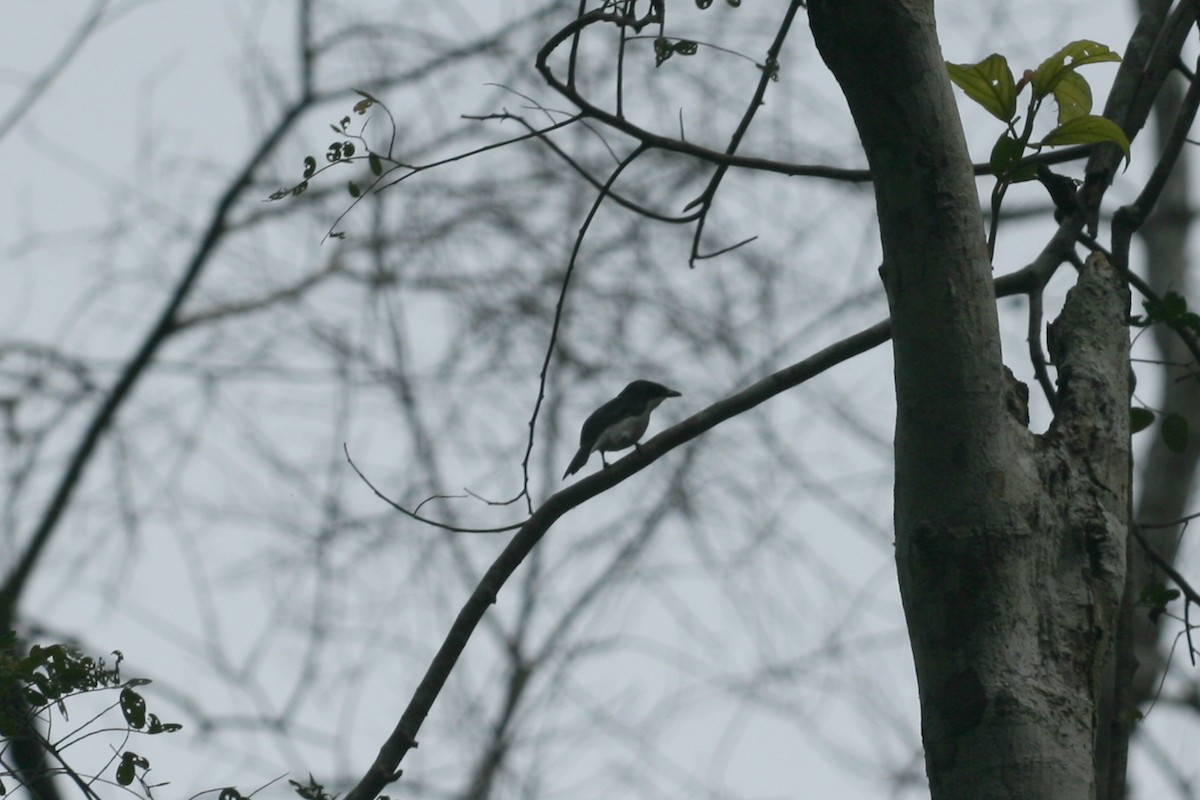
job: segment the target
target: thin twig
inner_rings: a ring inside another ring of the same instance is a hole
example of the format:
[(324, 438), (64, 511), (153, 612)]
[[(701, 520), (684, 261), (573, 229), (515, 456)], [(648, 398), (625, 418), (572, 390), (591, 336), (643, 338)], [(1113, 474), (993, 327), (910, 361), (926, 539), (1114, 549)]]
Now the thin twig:
[(394, 508), (412, 519), (436, 528), (458, 533), (487, 534), (509, 532), (519, 528), (525, 523), (517, 523), (504, 526), (488, 528), (469, 528), (447, 524), (421, 516), (387, 497), (369, 480), (357, 466), (349, 454), (348, 447), (345, 443), (343, 447), (347, 461), (359, 477), (375, 495)]

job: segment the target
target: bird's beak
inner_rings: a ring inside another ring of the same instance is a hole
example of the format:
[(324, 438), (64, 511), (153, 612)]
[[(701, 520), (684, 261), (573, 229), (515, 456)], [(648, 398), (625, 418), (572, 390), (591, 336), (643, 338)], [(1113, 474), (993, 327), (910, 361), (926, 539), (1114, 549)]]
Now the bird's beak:
[(668, 390), (666, 397), (678, 397), (682, 396), (680, 392), (673, 390)]

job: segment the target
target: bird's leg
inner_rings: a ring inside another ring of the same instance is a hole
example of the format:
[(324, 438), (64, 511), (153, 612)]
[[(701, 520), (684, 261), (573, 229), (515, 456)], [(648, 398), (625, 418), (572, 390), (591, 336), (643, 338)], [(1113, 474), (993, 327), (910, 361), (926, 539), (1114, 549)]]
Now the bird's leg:
[(600, 451), (603, 467), (606, 470), (609, 466), (604, 456), (604, 451)]

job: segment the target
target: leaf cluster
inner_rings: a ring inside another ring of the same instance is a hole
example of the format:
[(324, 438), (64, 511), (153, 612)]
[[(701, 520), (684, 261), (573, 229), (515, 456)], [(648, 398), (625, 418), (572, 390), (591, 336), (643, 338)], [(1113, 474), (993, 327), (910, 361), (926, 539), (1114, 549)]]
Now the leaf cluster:
[[(297, 197), (307, 190), (310, 179), (334, 166), (366, 159), (370, 170), (375, 179), (369, 189), (374, 187), (385, 173), (402, 166), (392, 158), (396, 130), (394, 121), (385, 106), (369, 93), (359, 90), (353, 90), (362, 98), (354, 104), (352, 111), (357, 115), (364, 116), (371, 107), (379, 105), (387, 114), (392, 124), (391, 142), (386, 153), (372, 151), (364, 137), (367, 120), (357, 132), (352, 132), (352, 119), (348, 114), (329, 127), (341, 138), (330, 143), (324, 153), (325, 166), (319, 167), (317, 157), (309, 155), (303, 159), (302, 181), (292, 186), (279, 189), (268, 196), (268, 201), (276, 201), (289, 196)], [(357, 182), (351, 179), (347, 183), (347, 192), (356, 200), (363, 195), (365, 189)], [(385, 160), (389, 164), (385, 170)]]
[[(1127, 162), (1130, 156), (1130, 143), (1124, 131), (1114, 122), (1100, 115), (1092, 114), (1092, 94), (1090, 86), (1078, 69), (1089, 64), (1120, 61), (1120, 56), (1104, 45), (1090, 40), (1077, 40), (1065, 46), (1034, 69), (1025, 70), (1020, 80), (1016, 80), (1006, 58), (995, 53), (974, 64), (946, 64), (951, 79), (970, 98), (1007, 126), (992, 147), (989, 164), (996, 181), (991, 200), (992, 228), (989, 237), (989, 252), (994, 253), (1000, 207), (1008, 186), (1038, 178), (1038, 164), (1027, 158), (1048, 147), (1109, 142), (1121, 147)], [(1057, 126), (1039, 140), (1033, 140), (1034, 124), (1046, 98), (1053, 98), (1057, 107)], [(1031, 91), (1023, 117), (1018, 114), (1018, 98), (1027, 87)], [(1064, 208), (1056, 198), (1056, 208)]]
[[(1127, 159), (1130, 154), (1129, 139), (1117, 124), (1103, 116), (1092, 114), (1092, 94), (1090, 86), (1077, 69), (1088, 64), (1120, 61), (1120, 56), (1104, 45), (1090, 40), (1077, 40), (1065, 46), (1044, 61), (1034, 70), (1026, 70), (1020, 81), (1016, 81), (1005, 57), (995, 53), (975, 64), (946, 64), (951, 80), (988, 112), (1006, 124), (1007, 129), (998, 139), (992, 153), (991, 166), (997, 177), (1006, 177), (1012, 182), (1033, 180), (1035, 166), (1021, 162), (1026, 148), (1036, 152), (1045, 147), (1104, 142), (1113, 142), (1121, 148)], [(1046, 97), (1053, 97), (1058, 109), (1057, 125), (1039, 141), (1032, 141), (1033, 123)], [(1022, 130), (1016, 130), (1023, 118), (1017, 114), (1017, 99), (1027, 86), (1031, 90)]]
[[(0, 642), (3, 652), (0, 656), (0, 681), (7, 686), (18, 685), (25, 701), (34, 708), (45, 708), (52, 704), (57, 705), (61, 713), (67, 714), (63, 700), (74, 694), (117, 686), (120, 682), (119, 665), (123, 656), (115, 650), (116, 663), (111, 667), (106, 666), (105, 661), (87, 656), (63, 644), (33, 645), (25, 656), (18, 656), (13, 651), (16, 641), (16, 633), (8, 632)], [(0, 735), (13, 735), (15, 721), (4, 709), (0, 709)]]
[[(1151, 298), (1144, 301), (1145, 314), (1132, 316), (1129, 323), (1134, 327), (1145, 328), (1155, 324), (1166, 324), (1184, 336), (1190, 337), (1194, 340), (1200, 340), (1200, 316), (1188, 309), (1186, 298), (1178, 292), (1169, 291), (1161, 298)], [(1148, 408), (1134, 406), (1131, 410), (1131, 432), (1136, 433), (1149, 427), (1159, 415), (1162, 419), (1160, 431), (1164, 443), (1172, 452), (1181, 453), (1187, 449), (1190, 435), (1190, 427), (1186, 417), (1176, 412), (1158, 413)], [(1200, 374), (1193, 374), (1191, 378), (1200, 380)]]
[[(122, 679), (120, 674), (121, 652), (114, 650), (115, 661), (111, 667), (101, 658), (95, 658), (65, 644), (32, 645), (24, 656), (18, 651), (16, 634), (11, 631), (0, 637), (0, 686), (14, 687), (24, 704), (0, 704), (0, 735), (10, 739), (30, 730), (34, 719), (45, 716), (53, 707), (65, 719), (69, 719), (69, 701), (75, 697), (110, 690), (119, 690), (117, 700), (108, 708), (118, 707), (123, 717), (125, 734), (136, 732), (151, 735), (174, 732), (182, 728), (179, 724), (162, 722), (156, 715), (148, 712), (145, 699), (137, 688), (151, 683), (146, 679)], [(139, 770), (143, 773), (150, 767), (149, 760), (130, 750), (114, 756), (116, 782), (126, 787), (136, 779)], [(77, 731), (66, 743), (44, 744), (60, 749), (89, 734)], [(98, 715), (83, 726), (84, 731), (99, 719)], [(8, 791), (0, 780), (0, 796)], [(0, 777), (12, 775), (10, 771), (0, 771)]]

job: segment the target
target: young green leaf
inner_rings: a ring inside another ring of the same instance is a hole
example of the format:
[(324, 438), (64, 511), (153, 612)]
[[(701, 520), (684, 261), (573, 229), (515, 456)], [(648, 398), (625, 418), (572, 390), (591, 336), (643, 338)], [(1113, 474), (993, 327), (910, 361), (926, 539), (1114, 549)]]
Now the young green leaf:
[(1037, 164), (1033, 162), (1026, 162), (1019, 165), (1006, 176), (1007, 180), (1011, 183), (1020, 183), (1034, 180), (1037, 176)]
[(141, 695), (127, 686), (121, 691), (119, 699), (121, 709), (126, 721), (132, 728), (140, 729), (146, 724), (146, 704)]
[(131, 751), (125, 751), (122, 755), (116, 771), (116, 779), (119, 784), (123, 786), (127, 786), (131, 784), (135, 777), (135, 769), (140, 768), (144, 770), (149, 768), (149, 761), (143, 757)]
[(990, 157), (989, 164), (994, 175), (1000, 178), (1004, 177), (1020, 163), (1024, 150), (1023, 145), (1006, 132), (1000, 136), (994, 146)]
[(371, 153), (368, 158), (370, 170), (374, 175), (379, 176), (382, 174), (383, 168), (381, 160), (378, 155)]
[(1066, 75), (1087, 64), (1120, 61), (1120, 56), (1105, 45), (1089, 40), (1078, 40), (1068, 44), (1043, 62), (1036, 70), (1032, 81), (1035, 97), (1040, 100), (1053, 92)]
[(1134, 407), (1130, 409), (1130, 430), (1131, 434), (1139, 432), (1152, 424), (1155, 418), (1154, 413), (1148, 409), (1140, 407)]
[(348, 181), (348, 189), (349, 193), (352, 197), (356, 198), (360, 197), (361, 193), (361, 188), (357, 183), (353, 181)]
[(1164, 322), (1173, 322), (1179, 320), (1187, 311), (1187, 305), (1186, 298), (1177, 291), (1171, 290), (1164, 294), (1161, 300), (1146, 300), (1145, 305), (1153, 320)]
[(124, 786), (129, 786), (133, 781), (135, 777), (135, 768), (133, 762), (129, 760), (123, 759), (118, 764), (116, 770), (116, 780), (119, 785)]
[(1189, 432), (1187, 419), (1178, 413), (1170, 413), (1163, 419), (1161, 431), (1162, 438), (1168, 449), (1175, 453), (1183, 453), (1187, 448), (1188, 444)]
[(1104, 117), (1096, 115), (1086, 115), (1071, 120), (1052, 130), (1042, 141), (1043, 146), (1052, 146), (1104, 142), (1112, 142), (1121, 147), (1127, 162), (1130, 157), (1130, 143), (1125, 134), (1117, 124)]
[(962, 89), (972, 99), (1001, 121), (1008, 122), (1016, 115), (1016, 92), (1014, 79), (1005, 57), (999, 54), (993, 54), (976, 64), (946, 64), (951, 80)]
[(1070, 121), (1090, 114), (1092, 107), (1092, 95), (1090, 86), (1084, 78), (1076, 72), (1066, 73), (1052, 91), (1058, 108), (1058, 121), (1060, 125)]

